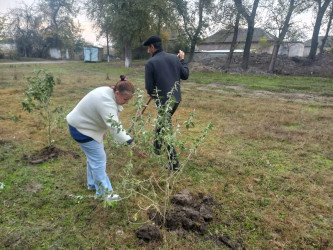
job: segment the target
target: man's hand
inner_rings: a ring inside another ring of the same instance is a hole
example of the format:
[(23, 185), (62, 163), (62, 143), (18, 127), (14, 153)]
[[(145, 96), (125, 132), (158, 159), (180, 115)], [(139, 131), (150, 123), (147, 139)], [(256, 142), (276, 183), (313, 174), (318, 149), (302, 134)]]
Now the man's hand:
[(181, 60), (183, 60), (185, 55), (185, 53), (181, 50), (179, 50), (179, 54), (178, 52), (177, 57)]

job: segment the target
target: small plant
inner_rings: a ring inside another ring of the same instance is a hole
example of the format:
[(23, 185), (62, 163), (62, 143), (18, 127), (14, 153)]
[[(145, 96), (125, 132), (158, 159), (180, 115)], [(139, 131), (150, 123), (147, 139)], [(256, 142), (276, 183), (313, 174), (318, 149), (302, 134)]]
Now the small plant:
[[(145, 166), (155, 168), (158, 173), (152, 173), (149, 177), (137, 176), (134, 171), (136, 168), (133, 157), (133, 153), (131, 151), (127, 162), (124, 162), (124, 172), (121, 176), (122, 182), (119, 188), (124, 193), (119, 193), (123, 200), (132, 197), (140, 197), (142, 201), (138, 206), (139, 211), (134, 214), (134, 219), (140, 211), (147, 211), (153, 208), (164, 220), (163, 225), (165, 224), (166, 214), (170, 207), (170, 201), (176, 187), (190, 159), (192, 158), (200, 144), (205, 138), (212, 127), (212, 123), (208, 124), (201, 135), (196, 138), (192, 141), (187, 140), (186, 142), (182, 140), (180, 135), (184, 132), (196, 126), (194, 122), (195, 113), (191, 111), (188, 120), (172, 128), (170, 126), (170, 115), (166, 111), (172, 109), (175, 100), (171, 97), (164, 105), (160, 104), (157, 105), (158, 116), (154, 118), (150, 115), (146, 115), (144, 120), (140, 112), (144, 106), (142, 90), (138, 90), (136, 94), (137, 99), (134, 104), (136, 108), (136, 113), (133, 117), (133, 129), (131, 134), (139, 150), (149, 154), (149, 159), (145, 159)], [(176, 148), (180, 159), (180, 167), (179, 171), (174, 171), (165, 169), (170, 160), (169, 148)], [(157, 153), (152, 142), (152, 138), (163, 141), (163, 143), (159, 153)], [(155, 130), (157, 127), (162, 128), (160, 133), (155, 138)], [(110, 120), (114, 127), (119, 128), (115, 122)]]
[(24, 93), (26, 97), (24, 101), (22, 101), (22, 106), (24, 110), (30, 113), (35, 110), (39, 112), (40, 115), (46, 124), (47, 130), (47, 138), (48, 146), (52, 145), (53, 141), (51, 137), (52, 125), (57, 122), (56, 115), (62, 113), (62, 106), (57, 106), (55, 109), (51, 110), (51, 98), (53, 90), (55, 83), (54, 78), (52, 74), (48, 73), (44, 70), (40, 70), (35, 72), (35, 76), (26, 78), (28, 83), (29, 87)]

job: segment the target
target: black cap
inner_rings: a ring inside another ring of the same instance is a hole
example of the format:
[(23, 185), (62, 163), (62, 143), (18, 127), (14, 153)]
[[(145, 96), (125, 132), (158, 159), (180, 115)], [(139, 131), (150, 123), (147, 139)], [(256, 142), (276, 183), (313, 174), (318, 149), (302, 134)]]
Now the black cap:
[(157, 36), (153, 35), (149, 37), (143, 44), (143, 46), (147, 46), (157, 42), (161, 42), (161, 38)]

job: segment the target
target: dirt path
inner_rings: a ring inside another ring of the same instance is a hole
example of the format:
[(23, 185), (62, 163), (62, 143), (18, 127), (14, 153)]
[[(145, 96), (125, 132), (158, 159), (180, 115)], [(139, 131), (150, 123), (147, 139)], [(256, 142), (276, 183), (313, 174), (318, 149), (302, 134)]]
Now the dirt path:
[[(195, 88), (202, 91), (208, 91), (221, 93), (240, 96), (241, 97), (266, 98), (274, 98), (282, 100), (290, 101), (294, 102), (319, 103), (329, 105), (333, 105), (333, 97), (327, 96), (322, 96), (313, 94), (303, 93), (289, 93), (273, 92), (260, 90), (260, 91), (256, 90), (252, 90), (243, 86), (234, 85), (236, 86), (229, 85), (219, 84), (214, 83), (203, 85), (191, 82), (183, 82), (183, 89), (191, 89)], [(230, 89), (231, 91), (226, 90)]]
[(74, 61), (62, 60), (56, 61), (34, 61), (18, 62), (12, 62), (4, 63), (0, 63), (0, 65), (10, 65), (27, 64), (50, 64), (63, 63), (76, 62)]

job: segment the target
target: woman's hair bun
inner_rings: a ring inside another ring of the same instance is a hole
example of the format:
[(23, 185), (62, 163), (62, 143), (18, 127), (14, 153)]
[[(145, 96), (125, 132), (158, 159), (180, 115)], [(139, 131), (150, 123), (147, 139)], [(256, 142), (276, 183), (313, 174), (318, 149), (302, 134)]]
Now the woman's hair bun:
[(125, 75), (120, 75), (121, 82), (122, 81), (126, 81), (127, 80)]

